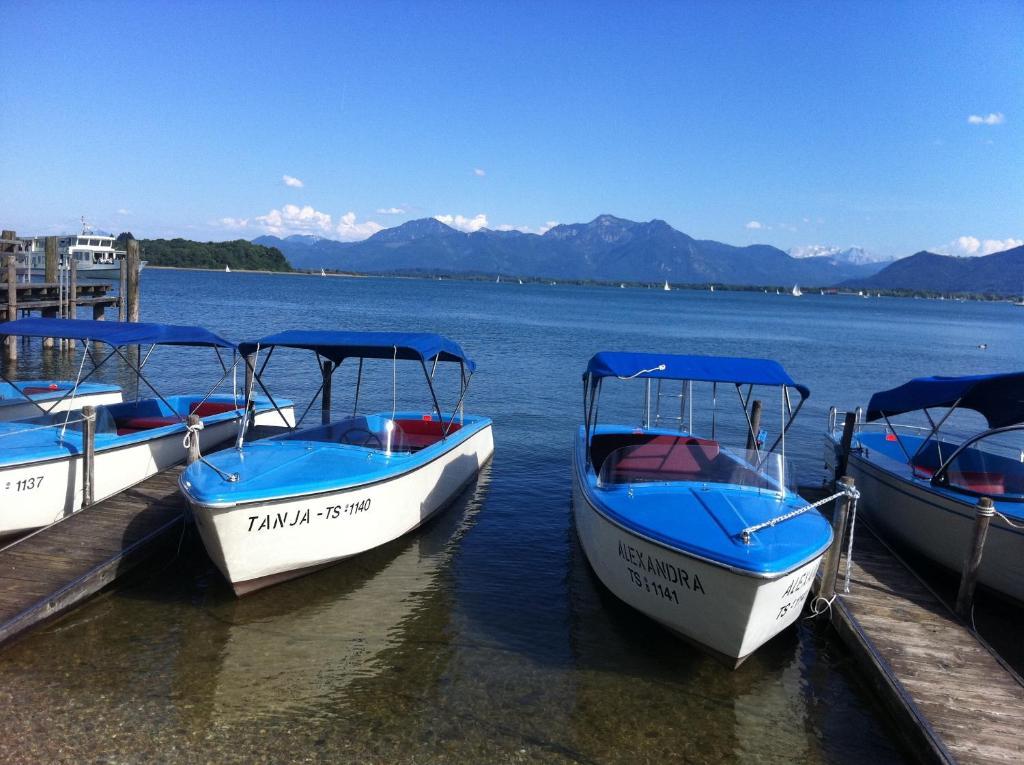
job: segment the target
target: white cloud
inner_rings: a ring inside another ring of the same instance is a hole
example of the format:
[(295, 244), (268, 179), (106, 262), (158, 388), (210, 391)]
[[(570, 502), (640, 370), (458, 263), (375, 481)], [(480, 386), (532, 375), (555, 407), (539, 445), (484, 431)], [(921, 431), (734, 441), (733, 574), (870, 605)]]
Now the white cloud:
[(763, 224), (756, 220), (752, 220), (745, 224), (745, 228), (749, 230), (759, 230), (765, 228)]
[(239, 218), (226, 217), (218, 219), (217, 223), (222, 227), (235, 230), (247, 228), (250, 222), (248, 218)]
[(357, 222), (355, 213), (350, 211), (341, 216), (340, 220), (335, 230), (340, 239), (345, 240), (359, 240), (364, 239), (381, 230), (385, 227), (380, 224), (373, 221), (365, 221), (361, 223)]
[(278, 236), (296, 234), (312, 234), (323, 235), (331, 233), (332, 225), (331, 215), (316, 210), (310, 205), (301, 207), (291, 204), (286, 204), (281, 210), (273, 209), (265, 215), (255, 217), (254, 221), (268, 233)]
[(131, 214), (130, 210), (129, 210), (125, 208), (119, 208), (116, 212), (120, 215), (129, 215)]
[(962, 236), (947, 245), (937, 248), (940, 253), (958, 256), (982, 256), (992, 254), (1024, 245), (1024, 240), (1013, 238), (1002, 240), (989, 239), (981, 240), (972, 236)]
[(298, 178), (288, 175), (283, 175), (282, 180), (285, 185), (289, 187), (298, 188), (302, 188), (304, 185), (303, 181)]
[(971, 114), (967, 119), (967, 123), (974, 125), (996, 125), (1003, 124), (1005, 120), (1003, 113), (990, 113), (985, 116)]
[(392, 207), (388, 208), (378, 208), (376, 211), (377, 214), (382, 215), (397, 215), (406, 214), (407, 210), (403, 208), (399, 207)]
[(486, 175), (486, 171), (484, 169), (478, 168), (474, 168), (473, 172), (475, 176), (479, 177), (483, 177)]
[(472, 218), (467, 218), (461, 215), (438, 215), (432, 216), (437, 220), (456, 229), (466, 232), (473, 232), (488, 226), (487, 216), (481, 212)]

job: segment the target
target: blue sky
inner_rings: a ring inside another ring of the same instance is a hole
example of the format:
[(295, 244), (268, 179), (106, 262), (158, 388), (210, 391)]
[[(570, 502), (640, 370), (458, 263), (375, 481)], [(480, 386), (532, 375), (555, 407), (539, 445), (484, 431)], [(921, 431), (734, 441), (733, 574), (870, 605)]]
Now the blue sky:
[(143, 237), (180, 236), (206, 240), (299, 232), (352, 240), (412, 218), (436, 216), (466, 230), (482, 225), (540, 231), (553, 222), (585, 222), (604, 212), (641, 221), (659, 217), (692, 236), (739, 244), (862, 246), (884, 255), (904, 256), (923, 248), (978, 255), (1024, 238), (1024, 2), (671, 3), (232, 3), (53, 3), (6, 0), (3, 37), (25, 45), (0, 66), (0, 175), (0, 225), (27, 234), (74, 230), (80, 215), (99, 228)]

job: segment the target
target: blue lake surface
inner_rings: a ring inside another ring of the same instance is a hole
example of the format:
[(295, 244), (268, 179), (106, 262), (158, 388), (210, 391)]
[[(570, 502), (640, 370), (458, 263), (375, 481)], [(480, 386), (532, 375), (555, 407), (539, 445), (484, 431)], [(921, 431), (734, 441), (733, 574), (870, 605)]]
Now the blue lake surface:
[[(494, 418), (495, 457), (474, 486), (445, 514), (408, 537), (313, 575), (236, 600), (192, 535), (114, 590), (0, 653), (0, 756), (7, 760), (141, 761), (582, 762), (902, 762), (906, 756), (845, 650), (824, 625), (804, 620), (766, 645), (737, 671), (726, 670), (602, 591), (577, 548), (571, 517), (570, 445), (582, 408), (580, 375), (593, 352), (604, 349), (770, 357), (813, 392), (785, 443), (802, 483), (821, 483), (823, 434), (828, 408), (864, 405), (872, 392), (920, 375), (1000, 371), (1024, 367), (1020, 311), (1007, 304), (832, 296), (687, 291), (148, 270), (143, 274), (143, 320), (200, 324), (238, 341), (289, 328), (431, 331), (452, 336), (478, 362), (465, 409)], [(176, 394), (211, 384), (221, 375), (209, 352), (156, 350), (147, 369), (160, 389)], [(306, 406), (320, 381), (310, 354), (278, 352), (265, 375), (271, 390)], [(391, 408), (393, 367), (384, 362), (367, 371), (360, 410)], [(73, 373), (75, 360), (33, 346), (24, 349), (16, 374)], [(399, 369), (398, 406), (429, 406), (421, 371), (408, 364)], [(639, 419), (640, 387), (609, 405), (607, 416)], [(351, 405), (351, 370), (342, 370), (335, 384), (335, 412)], [(735, 391), (719, 390), (718, 404), (727, 437), (729, 410), (736, 411)], [(781, 402), (765, 400), (765, 428), (775, 438)], [(454, 375), (440, 378), (442, 401), (454, 402)], [(697, 415), (695, 431), (710, 423)]]

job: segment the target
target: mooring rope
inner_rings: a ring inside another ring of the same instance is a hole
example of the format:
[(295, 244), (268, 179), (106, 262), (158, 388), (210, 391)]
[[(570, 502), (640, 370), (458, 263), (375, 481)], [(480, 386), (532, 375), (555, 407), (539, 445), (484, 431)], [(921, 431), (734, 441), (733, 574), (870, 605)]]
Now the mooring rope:
[(849, 490), (843, 489), (814, 503), (805, 505), (790, 512), (755, 525), (744, 528), (740, 533), (741, 538), (745, 544), (749, 543), (751, 535), (756, 532), (773, 526), (801, 515), (828, 503), (842, 496), (849, 495)]
[(1019, 524), (1012, 521), (1005, 515), (999, 511), (995, 511), (994, 514), (1000, 518), (1006, 523), (1013, 528), (1018, 529), (1024, 529), (1024, 525)]
[(183, 441), (183, 446), (188, 451), (192, 445), (194, 439), (198, 456), (197, 461), (201, 462), (216, 473), (224, 480), (228, 482), (237, 482), (239, 478), (238, 474), (228, 473), (220, 469), (208, 461), (199, 451), (199, 432), (204, 429), (204, 424), (202, 420), (198, 420), (195, 424), (190, 424), (186, 425), (186, 431)]
[(851, 486), (846, 488), (844, 492), (850, 496), (851, 500), (849, 527), (849, 537), (846, 558), (847, 556), (844, 584), (844, 593), (849, 595), (850, 589), (849, 590), (852, 566), (852, 552), (856, 519), (857, 503), (861, 493), (854, 487)]

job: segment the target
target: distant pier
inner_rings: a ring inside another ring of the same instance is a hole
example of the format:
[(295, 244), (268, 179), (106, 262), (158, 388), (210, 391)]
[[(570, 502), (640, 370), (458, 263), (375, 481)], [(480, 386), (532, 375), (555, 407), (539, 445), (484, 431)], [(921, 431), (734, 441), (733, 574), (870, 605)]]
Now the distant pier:
[[(113, 285), (102, 281), (79, 283), (76, 260), (71, 259), (66, 268), (60, 268), (57, 245), (58, 237), (47, 237), (45, 245), (45, 266), (42, 282), (18, 281), (17, 258), (21, 251), (21, 244), (13, 230), (3, 230), (0, 234), (0, 320), (11, 320), (37, 312), (44, 317), (76, 318), (79, 307), (92, 307), (92, 319), (101, 320), (105, 318), (106, 309), (116, 307), (120, 321), (138, 321), (140, 315), (139, 288), (140, 259), (138, 242), (130, 239), (127, 246), (127, 256), (121, 260), (118, 295), (109, 294)], [(9, 360), (17, 358), (18, 338), (10, 337), (7, 341), (6, 356)], [(53, 339), (44, 341), (48, 348), (53, 346)]]

